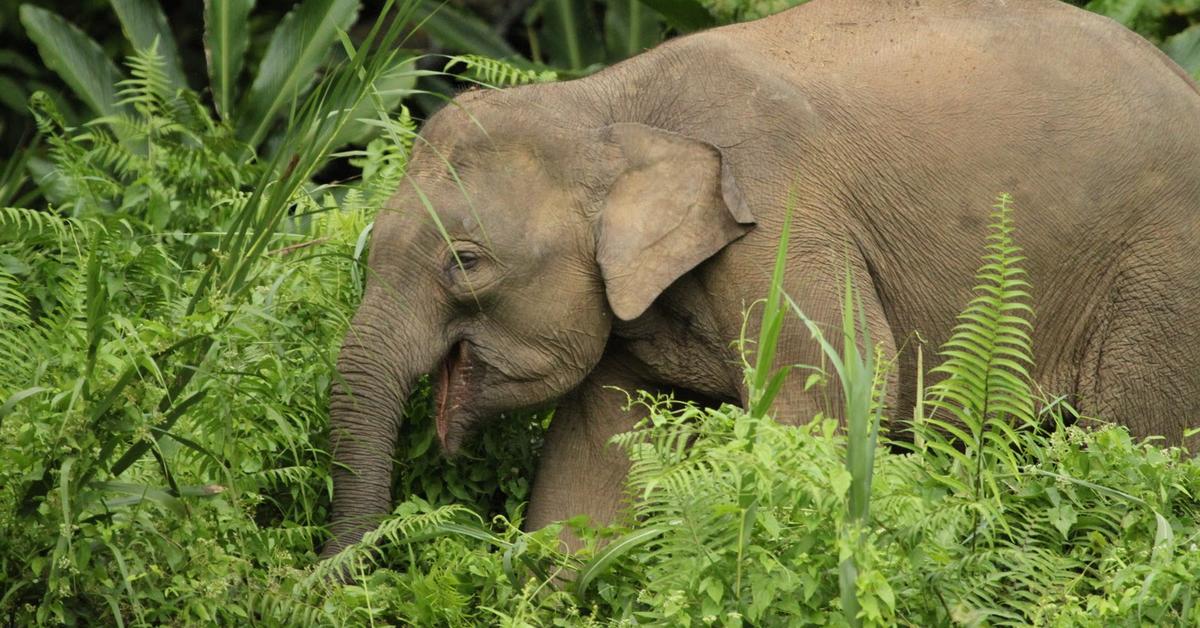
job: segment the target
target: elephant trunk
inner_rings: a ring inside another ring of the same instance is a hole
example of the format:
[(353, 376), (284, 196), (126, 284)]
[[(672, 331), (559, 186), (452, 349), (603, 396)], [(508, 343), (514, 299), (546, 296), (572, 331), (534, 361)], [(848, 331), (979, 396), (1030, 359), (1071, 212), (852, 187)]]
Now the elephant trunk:
[[(361, 323), (357, 318), (344, 344), (338, 362), (339, 380), (334, 384), (330, 402), (333, 493), (331, 524), (332, 539), (323, 547), (322, 558), (328, 558), (361, 539), (363, 535), (376, 527), (380, 518), (391, 511), (392, 458), (396, 444), (404, 404), (422, 372), (420, 368), (402, 368), (401, 364), (414, 365), (410, 360), (397, 360), (390, 342), (371, 332), (372, 325)], [(365, 333), (375, 338), (363, 337)]]

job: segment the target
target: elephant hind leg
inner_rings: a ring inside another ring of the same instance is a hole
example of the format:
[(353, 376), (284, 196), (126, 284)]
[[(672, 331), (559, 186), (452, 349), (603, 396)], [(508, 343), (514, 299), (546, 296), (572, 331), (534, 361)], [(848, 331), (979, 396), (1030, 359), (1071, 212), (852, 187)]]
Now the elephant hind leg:
[(1163, 436), (1167, 445), (1185, 444), (1194, 453), (1200, 450), (1200, 437), (1194, 436), (1184, 442), (1184, 433), (1191, 428), (1200, 427), (1200, 324), (1200, 281), (1166, 275), (1167, 264), (1154, 264), (1153, 277), (1141, 272), (1128, 274), (1129, 280), (1117, 279), (1111, 299), (1090, 336), (1077, 380), (1077, 397), (1081, 414), (1125, 425), (1135, 437)]

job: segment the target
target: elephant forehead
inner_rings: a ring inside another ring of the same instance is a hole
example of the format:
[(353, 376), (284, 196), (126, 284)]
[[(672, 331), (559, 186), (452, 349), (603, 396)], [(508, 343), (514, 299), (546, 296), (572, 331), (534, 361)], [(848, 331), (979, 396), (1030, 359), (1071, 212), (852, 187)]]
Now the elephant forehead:
[(537, 177), (524, 177), (511, 172), (453, 182), (418, 180), (392, 197), (377, 217), (377, 237), (386, 238), (396, 246), (416, 246), (429, 239), (462, 238), (491, 243), (496, 248), (532, 247), (535, 252), (540, 250), (545, 242), (562, 239), (570, 223), (572, 201), (569, 195)]

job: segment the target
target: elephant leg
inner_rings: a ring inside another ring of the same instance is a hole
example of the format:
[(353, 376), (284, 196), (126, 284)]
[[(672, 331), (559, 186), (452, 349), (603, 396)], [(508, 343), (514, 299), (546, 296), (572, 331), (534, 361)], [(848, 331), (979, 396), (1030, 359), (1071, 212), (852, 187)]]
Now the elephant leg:
[[(624, 484), (630, 464), (625, 452), (607, 442), (615, 434), (631, 431), (637, 422), (647, 415), (646, 408), (637, 405), (625, 410), (628, 399), (626, 393), (635, 394), (637, 390), (655, 390), (649, 383), (633, 374), (627, 360), (606, 356), (583, 383), (559, 403), (547, 434), (534, 481), (524, 527), (530, 530), (538, 529), (550, 523), (583, 514), (588, 515), (595, 524), (604, 525), (615, 521), (624, 506)], [(571, 550), (578, 549), (580, 541), (572, 535), (564, 534), (564, 539)]]
[[(1194, 296), (1200, 289), (1200, 278), (1167, 274), (1171, 265), (1148, 256), (1137, 275), (1119, 278), (1087, 344), (1077, 384), (1078, 408), (1084, 416), (1126, 425), (1135, 437), (1163, 436), (1163, 444), (1186, 445), (1193, 454), (1200, 450), (1200, 434), (1184, 438), (1189, 428), (1200, 427), (1200, 353), (1195, 349), (1200, 343), (1200, 328), (1193, 323), (1200, 318), (1200, 309)], [(1146, 276), (1146, 268), (1157, 269), (1158, 275)]]
[[(846, 254), (828, 252), (792, 262), (792, 267), (805, 269), (804, 275), (785, 288), (806, 316), (815, 321), (825, 339), (844, 357), (842, 311), (847, 263), (849, 263), (857, 310), (854, 315), (858, 348), (862, 353), (880, 348), (882, 358), (890, 367), (886, 372), (882, 400), (886, 409), (884, 415), (899, 424), (912, 413), (914, 396), (902, 386), (903, 374), (894, 362), (898, 359), (897, 340), (888, 319), (882, 297), (876, 289), (874, 276), (864, 258), (857, 256), (847, 259)], [(777, 396), (770, 412), (780, 423), (795, 425), (808, 423), (819, 413), (838, 420), (845, 428), (846, 420), (842, 388), (819, 344), (799, 317), (788, 309), (776, 352), (775, 366), (789, 365), (822, 366), (829, 377), (825, 385), (805, 391), (805, 382), (813, 371), (808, 368), (794, 369)], [(858, 324), (860, 314), (867, 328)], [(869, 337), (871, 346), (865, 342)]]

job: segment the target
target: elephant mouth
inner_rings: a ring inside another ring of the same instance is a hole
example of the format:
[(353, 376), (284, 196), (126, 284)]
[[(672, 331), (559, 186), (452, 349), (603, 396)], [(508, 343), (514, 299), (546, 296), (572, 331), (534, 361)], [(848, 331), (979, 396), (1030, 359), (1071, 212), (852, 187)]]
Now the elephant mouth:
[(436, 389), (436, 425), (437, 435), (445, 455), (454, 455), (461, 446), (466, 431), (461, 412), (471, 369), (469, 345), (464, 341), (459, 341), (451, 349), (441, 364)]

